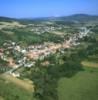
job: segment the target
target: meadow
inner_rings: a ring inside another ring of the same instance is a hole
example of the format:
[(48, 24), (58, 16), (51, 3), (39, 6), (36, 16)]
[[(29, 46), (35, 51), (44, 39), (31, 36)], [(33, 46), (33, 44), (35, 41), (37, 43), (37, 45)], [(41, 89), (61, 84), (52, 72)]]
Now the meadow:
[(58, 90), (59, 100), (98, 100), (98, 68), (96, 69), (88, 68), (84, 71), (82, 71), (78, 73), (78, 74), (71, 78), (61, 78), (58, 83)]

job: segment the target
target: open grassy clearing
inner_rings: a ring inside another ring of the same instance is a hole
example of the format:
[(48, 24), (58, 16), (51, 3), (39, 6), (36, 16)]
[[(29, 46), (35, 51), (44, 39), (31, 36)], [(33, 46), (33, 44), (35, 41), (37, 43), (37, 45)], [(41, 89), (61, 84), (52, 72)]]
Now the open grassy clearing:
[(59, 100), (98, 100), (98, 70), (92, 69), (87, 69), (84, 71), (80, 72), (71, 78), (61, 78), (58, 83), (58, 90)]
[(4, 100), (4, 98), (0, 96), (0, 100)]
[(89, 67), (91, 67), (98, 68), (98, 63), (94, 62), (84, 61), (83, 60), (81, 64), (84, 66)]
[(53, 31), (52, 33), (57, 35), (61, 35), (59, 36), (64, 35), (64, 32), (54, 31)]
[(85, 66), (88, 67), (98, 68), (98, 54), (93, 54), (95, 55), (90, 55), (85, 59), (80, 63), (85, 67)]
[(22, 80), (14, 77), (10, 75), (6, 75), (5, 74), (1, 75), (2, 78), (3, 79), (18, 86), (22, 88), (27, 91), (32, 92), (33, 92), (34, 86), (33, 88), (33, 83), (31, 83), (27, 80)]
[(0, 77), (0, 100), (33, 100), (32, 94), (34, 94), (30, 91), (27, 91), (18, 85), (14, 84), (14, 83)]

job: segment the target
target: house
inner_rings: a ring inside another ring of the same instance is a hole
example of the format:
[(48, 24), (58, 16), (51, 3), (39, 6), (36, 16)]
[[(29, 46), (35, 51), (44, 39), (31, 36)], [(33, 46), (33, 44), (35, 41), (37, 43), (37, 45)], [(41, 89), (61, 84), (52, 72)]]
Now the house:
[(29, 68), (35, 65), (35, 62), (32, 62), (24, 64), (24, 67), (28, 67)]
[(1, 54), (3, 51), (3, 49), (1, 47), (0, 50)]
[(51, 63), (49, 61), (45, 61), (41, 63), (43, 66), (47, 66)]
[(3, 49), (0, 49), (0, 56), (4, 55), (3, 54)]
[(21, 50), (20, 46), (17, 45), (14, 49), (15, 49), (15, 50), (20, 52)]
[(21, 49), (21, 53), (25, 54), (27, 52), (24, 48), (22, 51)]
[(20, 77), (20, 74), (16, 72), (12, 72), (11, 75), (14, 77)]

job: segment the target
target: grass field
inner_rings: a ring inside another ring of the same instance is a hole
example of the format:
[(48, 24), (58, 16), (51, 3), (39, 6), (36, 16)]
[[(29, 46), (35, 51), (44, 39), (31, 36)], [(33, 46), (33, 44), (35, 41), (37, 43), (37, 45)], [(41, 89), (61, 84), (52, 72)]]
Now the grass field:
[(87, 61), (83, 61), (81, 64), (84, 66), (91, 67), (98, 68), (98, 63), (94, 62)]
[(10, 75), (3, 75), (1, 76), (3, 80), (4, 79), (7, 81), (17, 85), (18, 86), (22, 88), (27, 91), (32, 92), (33, 92), (34, 87), (33, 89), (33, 83), (29, 83), (31, 82), (28, 80), (22, 80), (14, 77)]
[(88, 67), (84, 69), (86, 70), (84, 71), (82, 71), (78, 73), (74, 76), (71, 78), (63, 78), (59, 80), (58, 85), (58, 90), (59, 100), (98, 100), (98, 68), (94, 68)]
[(4, 98), (0, 96), (0, 100), (4, 100)]
[(2, 78), (0, 75), (0, 100), (33, 100), (32, 94), (33, 94), (32, 84), (31, 86), (29, 82), (28, 84), (25, 79), (25, 81), (19, 79), (15, 79), (15, 78), (8, 75), (9, 76), (4, 75), (6, 76), (2, 75)]

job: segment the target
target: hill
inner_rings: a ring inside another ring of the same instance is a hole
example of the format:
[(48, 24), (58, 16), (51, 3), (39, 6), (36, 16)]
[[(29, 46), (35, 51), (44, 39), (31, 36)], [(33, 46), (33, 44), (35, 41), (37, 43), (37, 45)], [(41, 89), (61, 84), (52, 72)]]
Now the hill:
[(63, 17), (61, 17), (62, 20), (69, 21), (76, 21), (83, 22), (94, 21), (98, 21), (98, 16), (97, 15), (93, 15), (81, 14), (75, 14), (73, 15), (65, 17), (67, 16)]
[(73, 21), (71, 22), (76, 21), (83, 22), (88, 21), (86, 22), (91, 21), (98, 21), (98, 15), (94, 15), (82, 14), (72, 14), (74, 15), (66, 16), (57, 17), (53, 16), (51, 17), (46, 17), (31, 19), (33, 20), (46, 21), (48, 20), (53, 21)]
[(62, 23), (67, 22), (67, 23), (70, 22), (83, 22), (81, 23), (88, 22), (97, 22), (98, 24), (98, 15), (94, 15), (82, 14), (74, 14), (69, 16), (68, 16), (54, 17), (56, 16), (48, 17), (34, 18), (19, 18), (21, 19), (14, 18), (4, 17), (0, 16), (0, 21), (10, 22), (14, 21), (18, 21), (22, 23), (22, 24), (31, 23), (38, 23), (44, 21), (65, 21)]
[(14, 18), (13, 18), (0, 16), (0, 22), (10, 22), (18, 20)]

